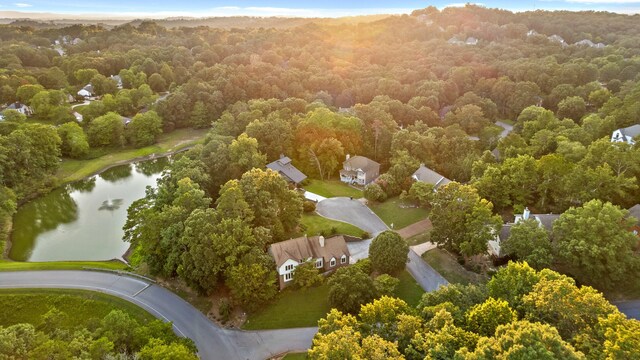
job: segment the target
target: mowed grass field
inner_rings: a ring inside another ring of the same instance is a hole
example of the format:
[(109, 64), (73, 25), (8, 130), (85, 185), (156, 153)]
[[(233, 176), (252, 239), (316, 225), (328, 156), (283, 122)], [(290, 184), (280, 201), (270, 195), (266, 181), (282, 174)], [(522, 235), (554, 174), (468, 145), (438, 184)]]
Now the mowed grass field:
[(122, 262), (118, 261), (70, 261), (48, 262), (22, 262), (16, 261), (0, 260), (0, 271), (17, 271), (40, 270), (82, 270), (86, 268), (96, 268), (108, 270), (124, 270), (128, 268), (128, 266)]
[(303, 186), (304, 189), (308, 191), (327, 198), (336, 197), (344, 197), (363, 198), (363, 192), (344, 183), (338, 180), (328, 180), (320, 181), (322, 180), (311, 179), (307, 185)]
[(393, 223), (393, 229), (398, 230), (422, 220), (426, 219), (428, 216), (428, 211), (423, 208), (415, 207), (403, 201), (398, 196), (387, 200), (381, 203), (370, 203), (369, 206), (373, 212), (385, 222), (390, 228)]
[(306, 234), (309, 236), (315, 236), (323, 233), (327, 235), (336, 234), (348, 235), (356, 237), (361, 237), (364, 232), (363, 230), (353, 225), (339, 221), (334, 220), (323, 217), (315, 213), (307, 213), (302, 215), (301, 223), (305, 228), (302, 235)]
[[(328, 299), (329, 287), (326, 283), (317, 287), (303, 290), (299, 289), (285, 289), (280, 293), (275, 301), (249, 316), (242, 329), (251, 330), (308, 327), (317, 326), (318, 321), (325, 316), (332, 309)], [(417, 305), (424, 292), (408, 272), (405, 270), (396, 276), (401, 280), (395, 295), (413, 306)]]
[(152, 315), (140, 307), (121, 299), (108, 295), (96, 292), (77, 290), (40, 289), (0, 289), (0, 306), (3, 310), (0, 314), (0, 326), (8, 326), (19, 323), (28, 323), (38, 326), (42, 321), (42, 316), (54, 307), (65, 314), (61, 326), (67, 328), (73, 328), (78, 326), (87, 327), (101, 319), (113, 310), (120, 310), (124, 311), (141, 323), (145, 323), (155, 319)]

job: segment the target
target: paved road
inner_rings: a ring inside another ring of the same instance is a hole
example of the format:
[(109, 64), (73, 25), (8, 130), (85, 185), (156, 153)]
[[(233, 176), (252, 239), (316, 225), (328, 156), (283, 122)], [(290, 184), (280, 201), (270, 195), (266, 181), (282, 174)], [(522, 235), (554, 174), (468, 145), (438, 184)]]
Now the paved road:
[(332, 219), (349, 223), (358, 227), (363, 230), (368, 232), (373, 237), (383, 231), (388, 230), (387, 225), (374, 213), (364, 204), (359, 200), (352, 200), (346, 197), (334, 197), (319, 202), (316, 207), (316, 212), (325, 217)]
[(172, 322), (176, 333), (190, 338), (195, 342), (201, 358), (206, 360), (229, 359), (251, 359), (262, 360), (283, 352), (308, 349), (311, 345), (311, 341), (317, 330), (316, 328), (306, 328), (251, 332), (223, 329), (217, 326), (199, 311), (175, 294), (159, 286), (151, 284), (139, 279), (105, 272), (79, 271), (25, 271), (23, 272), (0, 272), (0, 288), (67, 288), (97, 291), (116, 296), (131, 302), (145, 309), (159, 319)]
[(628, 301), (624, 301), (614, 302), (612, 303), (617, 306), (619, 310), (623, 313), (629, 318), (640, 320), (640, 300), (632, 300)]
[(437, 290), (440, 286), (449, 284), (446, 279), (445, 279), (412, 250), (409, 250), (409, 261), (406, 267), (409, 272), (423, 289), (427, 292)]
[(513, 126), (501, 121), (497, 121), (496, 124), (504, 129), (501, 133), (499, 137), (504, 138), (509, 135), (510, 132), (513, 131)]

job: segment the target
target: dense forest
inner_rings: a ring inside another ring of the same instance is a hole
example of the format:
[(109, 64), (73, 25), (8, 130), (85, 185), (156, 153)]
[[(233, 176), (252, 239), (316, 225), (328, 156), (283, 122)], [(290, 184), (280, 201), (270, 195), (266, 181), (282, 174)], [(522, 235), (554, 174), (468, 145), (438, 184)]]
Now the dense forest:
[[(147, 20), (108, 28), (98, 25), (53, 26), (0, 25), (0, 102), (7, 105), (0, 123), (0, 215), (8, 224), (19, 202), (59, 185), (55, 175), (62, 158), (87, 159), (122, 147), (139, 148), (155, 143), (159, 135), (184, 128), (210, 129), (203, 142), (177, 158), (147, 196), (132, 205), (124, 236), (134, 247), (133, 263), (144, 263), (152, 273), (180, 279), (204, 294), (226, 286), (237, 303), (252, 310), (276, 295), (274, 264), (265, 251), (268, 244), (289, 238), (297, 230), (305, 202), (277, 173), (263, 168), (284, 153), (311, 179), (335, 178), (346, 155), (364, 155), (382, 164), (383, 175), (364, 191), (368, 198), (379, 201), (399, 195), (431, 209), (435, 242), (468, 260), (487, 251), (487, 243), (505, 220), (527, 207), (534, 212), (563, 214), (552, 235), (524, 228), (509, 247), (511, 259), (527, 260), (536, 268), (552, 267), (602, 291), (637, 278), (640, 268), (637, 237), (630, 235), (627, 208), (640, 202), (640, 146), (610, 141), (613, 130), (640, 123), (640, 17), (592, 12), (511, 12), (470, 5), (440, 11), (432, 7), (401, 16), (390, 16), (375, 21), (305, 22), (296, 27), (224, 28), (179, 26), (165, 27)], [(541, 301), (554, 302), (530, 290), (547, 288), (529, 280), (526, 291), (501, 297), (482, 289), (473, 300), (426, 297), (420, 309), (403, 310), (398, 317), (408, 314), (402, 325), (448, 329), (465, 336), (442, 352), (475, 359), (496, 351), (507, 339), (477, 340), (497, 328), (507, 337), (526, 328), (526, 336), (546, 338), (562, 358), (604, 358), (609, 334), (596, 317), (588, 325), (591, 333), (584, 335), (581, 313), (554, 324), (555, 314), (534, 306)], [(440, 333), (412, 339), (389, 333), (378, 336), (397, 344), (388, 353), (423, 359), (433, 336), (458, 336)], [(421, 163), (456, 182), (436, 193), (410, 179)], [(590, 298), (592, 290), (579, 290), (570, 279), (544, 270), (536, 277)], [(618, 319), (607, 303), (602, 311), (610, 326), (635, 326)], [(344, 328), (326, 324), (317, 340), (330, 342), (330, 333)], [(77, 93), (90, 83), (93, 93), (89, 102), (72, 110), (85, 99)], [(485, 325), (494, 310), (510, 320)], [(352, 319), (338, 319), (351, 327), (377, 333)], [(18, 103), (30, 107), (26, 116), (8, 105)], [(586, 223), (591, 224), (589, 236), (577, 230)]]

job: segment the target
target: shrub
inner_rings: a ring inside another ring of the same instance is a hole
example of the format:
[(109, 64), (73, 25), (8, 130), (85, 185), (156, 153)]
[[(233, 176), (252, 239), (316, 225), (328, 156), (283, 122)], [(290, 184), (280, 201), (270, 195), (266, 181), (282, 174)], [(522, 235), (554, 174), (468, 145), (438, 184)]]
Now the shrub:
[(364, 189), (364, 196), (367, 200), (372, 201), (382, 202), (386, 200), (387, 199), (387, 195), (379, 184), (376, 183), (372, 183), (367, 185)]
[(310, 200), (305, 200), (303, 203), (303, 211), (306, 213), (310, 213), (315, 211), (316, 209), (316, 203)]

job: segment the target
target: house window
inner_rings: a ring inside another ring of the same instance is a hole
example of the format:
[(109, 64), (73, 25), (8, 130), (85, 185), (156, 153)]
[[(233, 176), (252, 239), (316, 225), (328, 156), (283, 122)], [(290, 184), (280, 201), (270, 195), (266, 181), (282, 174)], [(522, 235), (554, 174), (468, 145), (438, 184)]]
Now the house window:
[(341, 260), (341, 264), (345, 264), (347, 262), (347, 258), (346, 255), (342, 255)]
[(323, 261), (322, 259), (318, 259), (317, 261), (316, 259), (316, 268), (322, 268), (323, 266)]
[(332, 258), (330, 262), (330, 267), (332, 267), (336, 266), (336, 259), (334, 258)]
[(294, 269), (294, 265), (292, 264), (288, 265), (285, 266), (285, 271), (292, 271)]
[(284, 281), (286, 282), (291, 281), (293, 277), (293, 273), (286, 273), (284, 276)]

